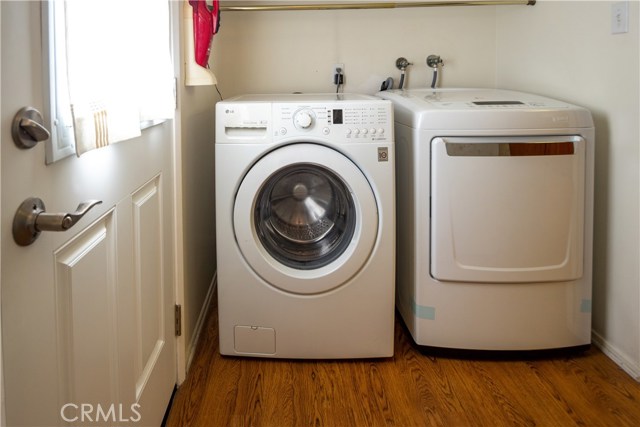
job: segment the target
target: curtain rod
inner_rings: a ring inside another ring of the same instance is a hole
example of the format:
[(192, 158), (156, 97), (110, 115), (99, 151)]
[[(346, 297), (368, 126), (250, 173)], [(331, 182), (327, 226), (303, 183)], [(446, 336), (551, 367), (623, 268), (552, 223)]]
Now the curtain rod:
[(220, 5), (220, 11), (284, 11), (317, 10), (365, 9), (388, 9), (399, 8), (422, 7), (461, 6), (480, 6), (503, 5), (528, 5), (532, 6), (536, 4), (536, 0), (495, 0), (481, 1), (452, 0), (448, 1), (407, 2), (400, 3), (392, 2), (342, 3), (330, 3), (300, 4), (296, 5), (284, 4), (262, 5), (240, 5), (236, 6), (226, 5)]

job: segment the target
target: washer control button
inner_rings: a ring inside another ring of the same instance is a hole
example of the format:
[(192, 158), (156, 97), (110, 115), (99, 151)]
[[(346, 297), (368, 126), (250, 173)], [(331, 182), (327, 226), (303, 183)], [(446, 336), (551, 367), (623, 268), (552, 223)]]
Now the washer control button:
[(368, 129), (364, 128), (361, 130), (362, 135), (363, 134), (367, 134), (368, 133)]
[(288, 130), (284, 127), (281, 127), (279, 130), (279, 134), (283, 136), (286, 135), (287, 131)]
[(350, 135), (352, 132), (352, 130), (348, 128), (347, 130), (346, 128), (346, 135)]
[(313, 124), (314, 118), (312, 112), (307, 110), (303, 110), (296, 112), (293, 118), (295, 126), (301, 129), (309, 129)]
[(382, 128), (380, 128), (376, 131), (380, 134), (384, 134), (384, 129)]
[(356, 136), (357, 135), (360, 133), (360, 130), (356, 128), (356, 130), (355, 128), (353, 132)]
[(328, 127), (324, 127), (322, 131), (323, 134), (325, 135), (329, 135), (330, 131), (330, 130)]
[(368, 131), (372, 134), (376, 134), (376, 129), (374, 128), (372, 128)]

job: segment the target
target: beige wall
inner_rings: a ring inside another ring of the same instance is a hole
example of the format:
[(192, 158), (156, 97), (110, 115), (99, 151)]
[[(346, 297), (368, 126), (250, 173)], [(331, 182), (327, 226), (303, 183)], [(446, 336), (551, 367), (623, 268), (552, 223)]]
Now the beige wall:
[(593, 327), (596, 340), (601, 340), (614, 358), (640, 379), (640, 284), (639, 259), (640, 212), (639, 208), (640, 156), (639, 105), (640, 93), (638, 1), (630, 1), (630, 33), (614, 35), (610, 32), (611, 2), (573, 1), (542, 1), (531, 7), (502, 7), (497, 9), (497, 86), (530, 91), (554, 97), (587, 107), (593, 112), (596, 129)]
[(493, 86), (495, 78), (495, 7), (438, 7), (381, 10), (250, 12), (223, 12), (221, 30), (214, 40), (211, 64), (218, 78), (220, 89), (225, 97), (246, 93), (307, 92), (330, 92), (335, 90), (331, 75), (333, 63), (345, 63), (346, 92), (376, 93), (384, 79), (391, 76), (399, 82), (399, 72), (395, 67), (395, 60), (402, 55), (415, 64), (409, 70), (408, 84), (412, 87), (419, 87), (431, 82), (431, 73), (424, 62), (429, 54), (440, 54), (445, 62), (442, 83), (448, 86)]
[(181, 91), (182, 139), (181, 161), (182, 169), (182, 194), (183, 216), (182, 227), (184, 243), (183, 264), (184, 295), (183, 330), (185, 340), (187, 361), (191, 355), (193, 336), (196, 325), (216, 270), (215, 225), (214, 160), (214, 118), (215, 88), (210, 87), (183, 87)]

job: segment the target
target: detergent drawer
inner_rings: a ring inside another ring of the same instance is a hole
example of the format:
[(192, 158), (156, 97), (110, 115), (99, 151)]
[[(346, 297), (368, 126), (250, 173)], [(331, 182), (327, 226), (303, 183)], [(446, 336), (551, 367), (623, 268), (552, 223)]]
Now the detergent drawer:
[(573, 280), (582, 277), (585, 204), (585, 140), (578, 136), (546, 136), (542, 137), (449, 138), (439, 137), (431, 140), (431, 182), (430, 271), (433, 278), (442, 281), (517, 283)]

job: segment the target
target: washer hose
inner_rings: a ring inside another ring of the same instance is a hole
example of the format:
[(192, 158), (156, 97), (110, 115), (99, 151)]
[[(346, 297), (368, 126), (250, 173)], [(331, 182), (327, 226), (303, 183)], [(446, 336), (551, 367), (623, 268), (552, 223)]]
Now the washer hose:
[(401, 57), (396, 60), (396, 68), (397, 68), (401, 71), (401, 75), (399, 83), (399, 89), (403, 89), (405, 77), (406, 70), (408, 66), (412, 65), (406, 58), (402, 57)]
[(427, 66), (433, 69), (433, 77), (431, 87), (433, 89), (436, 87), (438, 78), (438, 67), (444, 65), (444, 63), (440, 56), (436, 55), (429, 55), (426, 60)]

